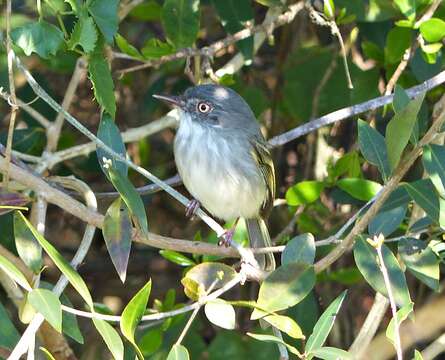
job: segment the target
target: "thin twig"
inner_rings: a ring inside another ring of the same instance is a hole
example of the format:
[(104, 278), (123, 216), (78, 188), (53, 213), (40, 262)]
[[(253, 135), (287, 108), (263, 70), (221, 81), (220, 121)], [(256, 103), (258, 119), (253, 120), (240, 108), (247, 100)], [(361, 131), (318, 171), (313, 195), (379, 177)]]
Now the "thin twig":
[(6, 44), (7, 56), (8, 74), (11, 108), (9, 123), (5, 156), (8, 166), (3, 174), (3, 184), (4, 188), (8, 189), (9, 175), (9, 165), (11, 158), (11, 154), (14, 130), (17, 111), (16, 97), (15, 88), (13, 68), (13, 54), (11, 39), (10, 35), (11, 27), (11, 10), (12, 12), (11, 0), (7, 0), (6, 5)]
[(150, 67), (155, 67), (167, 62), (176, 60), (189, 58), (197, 55), (201, 55), (205, 57), (211, 57), (216, 55), (221, 50), (253, 35), (257, 33), (270, 33), (270, 31), (276, 28), (292, 22), (296, 15), (303, 7), (301, 2), (289, 6), (287, 11), (270, 20), (270, 23), (264, 23), (248, 28), (242, 30), (223, 39), (217, 41), (207, 47), (199, 48), (195, 48), (191, 47), (182, 49), (173, 54), (167, 55), (155, 60), (145, 61), (143, 64), (124, 69), (118, 71), (120, 75), (135, 71), (141, 70)]
[(368, 239), (368, 241), (371, 241), (376, 250), (378, 256), (378, 260), (379, 267), (384, 279), (385, 286), (387, 291), (391, 309), (393, 319), (394, 327), (394, 343), (396, 350), (398, 360), (403, 360), (403, 353), (401, 344), (400, 333), (400, 325), (399, 320), (397, 316), (397, 308), (391, 284), (389, 277), (388, 271), (384, 262), (382, 251), (382, 247), (384, 240), (384, 236), (382, 235), (377, 236), (379, 237), (375, 236), (373, 240)]
[(437, 359), (438, 355), (439, 355), (444, 352), (445, 352), (445, 334), (442, 334), (422, 351), (421, 354), (423, 359), (426, 360), (430, 360)]
[[(22, 355), (27, 351), (30, 343), (44, 320), (43, 314), (37, 313), (33, 318), (15, 347), (8, 360), (19, 360)], [(69, 178), (62, 178), (58, 177), (53, 179), (67, 187), (82, 193), (90, 210), (96, 211), (97, 207), (97, 203), (94, 194), (88, 186), (81, 181), (71, 177)], [(95, 230), (95, 226), (87, 224), (83, 237), (78, 249), (71, 262), (71, 265), (75, 270), (84, 259), (91, 245)], [(62, 274), (52, 291), (59, 297), (68, 284), (68, 279)]]
[[(231, 289), (238, 284), (243, 282), (245, 278), (245, 274), (239, 273), (221, 288), (206, 296), (199, 302), (195, 302), (178, 309), (166, 312), (145, 315), (141, 318), (141, 322), (152, 321), (156, 321), (165, 319), (198, 309), (204, 303), (217, 299), (223, 294)], [(86, 318), (95, 318), (111, 322), (120, 322), (122, 316), (114, 315), (109, 315), (84, 311), (75, 309), (64, 305), (62, 305), (62, 310)]]

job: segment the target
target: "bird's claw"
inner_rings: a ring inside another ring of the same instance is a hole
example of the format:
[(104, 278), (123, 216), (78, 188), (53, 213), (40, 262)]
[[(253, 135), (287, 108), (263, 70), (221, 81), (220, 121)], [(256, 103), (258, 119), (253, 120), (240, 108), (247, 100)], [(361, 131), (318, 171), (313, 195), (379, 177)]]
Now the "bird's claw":
[(234, 231), (235, 233), (235, 228), (233, 228), (226, 231), (222, 234), (218, 243), (219, 247), (220, 246), (230, 247), (233, 239)]
[(191, 200), (190, 200), (186, 207), (186, 214), (185, 212), (186, 217), (188, 217), (193, 218), (196, 212), (200, 207), (200, 203), (198, 200), (194, 199), (193, 199)]

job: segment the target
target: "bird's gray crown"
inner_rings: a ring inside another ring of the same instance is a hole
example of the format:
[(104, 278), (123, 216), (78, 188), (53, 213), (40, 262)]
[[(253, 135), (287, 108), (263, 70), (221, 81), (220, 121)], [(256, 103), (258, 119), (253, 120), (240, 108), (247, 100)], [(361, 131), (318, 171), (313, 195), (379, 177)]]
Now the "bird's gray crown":
[[(209, 84), (205, 84), (192, 87), (186, 90), (181, 97), (183, 104), (182, 109), (191, 115), (193, 120), (198, 121), (212, 125), (218, 125), (224, 128), (240, 129), (249, 130), (254, 132), (258, 132), (258, 125), (254, 115), (249, 106), (241, 96), (233, 90), (224, 86)], [(204, 112), (200, 110), (209, 110)]]

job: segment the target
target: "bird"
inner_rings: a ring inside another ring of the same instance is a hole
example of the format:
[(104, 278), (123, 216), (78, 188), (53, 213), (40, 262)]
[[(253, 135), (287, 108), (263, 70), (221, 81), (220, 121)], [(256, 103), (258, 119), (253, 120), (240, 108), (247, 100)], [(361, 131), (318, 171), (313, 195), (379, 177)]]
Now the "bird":
[[(186, 189), (193, 197), (187, 207), (187, 215), (192, 215), (200, 205), (215, 217), (227, 222), (235, 220), (233, 227), (225, 232), (222, 243), (229, 246), (239, 219), (244, 217), (251, 247), (271, 246), (270, 236), (265, 221), (273, 205), (275, 194), (275, 169), (266, 141), (261, 132), (259, 124), (253, 112), (245, 100), (231, 88), (214, 84), (201, 84), (189, 88), (181, 95), (152, 95), (157, 99), (163, 101), (179, 109), (179, 126), (174, 139), (174, 156), (178, 172)], [(272, 253), (255, 255), (261, 270), (274, 271), (275, 261)]]

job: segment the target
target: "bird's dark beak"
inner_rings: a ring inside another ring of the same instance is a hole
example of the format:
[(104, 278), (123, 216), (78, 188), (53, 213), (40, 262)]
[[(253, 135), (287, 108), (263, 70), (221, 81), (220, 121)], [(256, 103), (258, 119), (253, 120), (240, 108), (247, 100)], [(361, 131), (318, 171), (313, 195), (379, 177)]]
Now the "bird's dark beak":
[(157, 99), (165, 102), (171, 105), (176, 106), (181, 108), (184, 106), (184, 102), (180, 96), (171, 96), (154, 94), (153, 97)]

